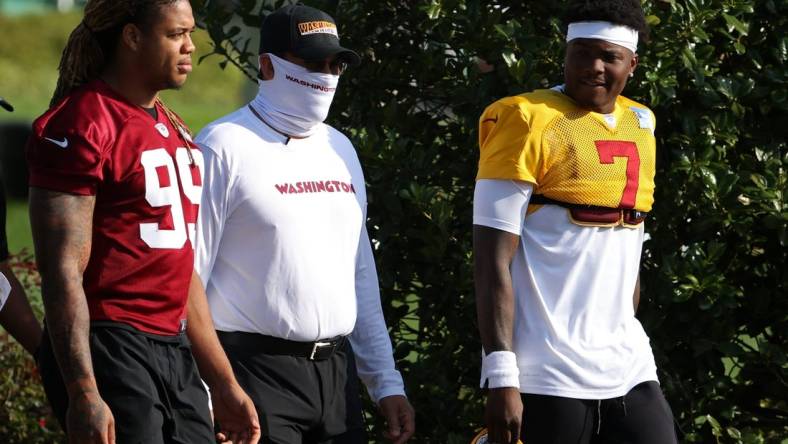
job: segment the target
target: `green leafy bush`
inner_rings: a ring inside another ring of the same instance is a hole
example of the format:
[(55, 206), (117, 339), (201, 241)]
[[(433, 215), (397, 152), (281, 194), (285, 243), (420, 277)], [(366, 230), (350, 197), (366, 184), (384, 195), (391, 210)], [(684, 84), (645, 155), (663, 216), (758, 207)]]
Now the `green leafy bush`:
[[(0, 330), (0, 442), (11, 444), (49, 444), (65, 441), (60, 428), (52, 414), (45, 397), (38, 372), (34, 361), (19, 344), (9, 337), (5, 331)], [(40, 280), (31, 254), (24, 250), (10, 259), (11, 268), (25, 288), (34, 310), (39, 318), (43, 315), (43, 306), (40, 297)]]
[[(656, 206), (646, 226), (650, 236), (643, 255), (643, 299), (639, 315), (651, 337), (662, 382), (686, 442), (777, 442), (788, 437), (788, 301), (786, 297), (786, 199), (788, 76), (787, 0), (652, 0), (644, 3), (652, 30), (652, 44), (641, 47), (641, 64), (625, 93), (655, 109), (659, 149)], [(418, 442), (465, 443), (482, 420), (483, 397), (477, 388), (480, 361), (470, 263), (471, 202), (477, 158), (477, 119), (485, 106), (500, 97), (562, 82), (563, 36), (558, 19), (564, 6), (560, 3), (462, 0), (343, 2), (325, 0), (306, 2), (329, 12), (338, 20), (343, 44), (362, 53), (363, 65), (344, 74), (329, 119), (353, 139), (365, 168), (369, 189), (369, 226), (375, 239), (385, 309), (396, 347), (396, 355), (418, 415)], [(285, 3), (239, 0), (234, 10), (222, 10), (221, 3), (194, 0), (215, 43), (215, 53), (255, 77), (257, 47), (246, 38), (241, 25), (258, 27), (261, 15)]]

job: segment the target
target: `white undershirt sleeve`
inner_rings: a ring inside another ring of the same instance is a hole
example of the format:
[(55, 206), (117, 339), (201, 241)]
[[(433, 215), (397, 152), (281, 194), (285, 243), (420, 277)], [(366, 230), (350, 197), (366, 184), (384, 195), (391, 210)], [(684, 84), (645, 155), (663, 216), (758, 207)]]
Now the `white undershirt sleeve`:
[(379, 284), (372, 250), (365, 224), (361, 234), (357, 254), (355, 287), (357, 302), (357, 317), (355, 327), (349, 338), (355, 354), (358, 375), (367, 388), (370, 396), (376, 403), (385, 397), (393, 395), (405, 395), (404, 385), (401, 375), (395, 368), (392, 347), (382, 310), (380, 299)]
[(473, 206), (473, 224), (497, 229), (519, 235), (521, 234), (529, 201), (533, 191), (533, 185), (524, 181), (489, 179), (481, 179), (476, 182)]
[(203, 189), (197, 224), (194, 249), (195, 253), (195, 262), (194, 267), (206, 288), (216, 259), (227, 215), (229, 179), (227, 168), (215, 152), (209, 148), (201, 146), (204, 159)]
[[(529, 201), (533, 191), (533, 185), (523, 181), (488, 179), (477, 180), (474, 193), (473, 214), (473, 224), (484, 226), (508, 232), (519, 236), (522, 231)], [(480, 386), (489, 388), (510, 387), (519, 388), (519, 371), (517, 365), (516, 355), (512, 352), (506, 351), (499, 351), (487, 355), (483, 354)]]
[(0, 309), (1, 311), (9, 296), (11, 291), (11, 287), (9, 282), (5, 276), (1, 271), (0, 274)]

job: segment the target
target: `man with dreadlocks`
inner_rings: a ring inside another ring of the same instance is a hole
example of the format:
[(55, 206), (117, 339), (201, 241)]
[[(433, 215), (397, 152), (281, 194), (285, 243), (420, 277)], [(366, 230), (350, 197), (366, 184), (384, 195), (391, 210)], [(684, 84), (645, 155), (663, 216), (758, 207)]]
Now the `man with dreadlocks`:
[[(46, 334), (39, 355), (42, 378), (50, 400), (72, 443), (205, 443), (227, 438), (236, 443), (256, 443), (260, 432), (254, 405), (235, 380), (232, 370), (212, 328), (196, 331), (186, 320), (198, 318), (200, 326), (211, 320), (204, 297), (187, 298), (189, 286), (200, 282), (193, 274), (193, 232), (200, 201), (203, 159), (182, 122), (157, 98), (160, 90), (181, 87), (191, 69), (193, 17), (189, 0), (90, 0), (86, 6), (83, 22), (74, 30), (62, 55), (58, 84), (49, 110), (35, 122), (27, 153), (30, 169), (30, 212), (46, 316)], [(212, 391), (215, 416), (222, 432), (215, 437), (201, 374)]]
[(676, 443), (672, 414), (658, 384), (655, 363), (649, 340), (635, 315), (639, 298), (639, 265), (644, 233), (644, 219), (653, 202), (655, 163), (655, 115), (646, 107), (620, 95), (638, 63), (637, 40), (647, 37), (647, 27), (639, 0), (574, 0), (568, 8), (564, 85), (502, 99), (489, 106), (480, 117), (480, 159), (474, 198), (473, 231), (478, 320), (483, 349), (481, 386), (488, 388), (486, 419), (489, 443), (515, 443), (520, 436), (525, 443)]

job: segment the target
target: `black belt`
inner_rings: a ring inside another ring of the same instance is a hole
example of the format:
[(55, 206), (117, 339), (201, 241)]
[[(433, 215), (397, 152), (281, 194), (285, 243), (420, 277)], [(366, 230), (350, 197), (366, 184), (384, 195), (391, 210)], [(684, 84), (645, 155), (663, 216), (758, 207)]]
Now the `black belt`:
[(305, 358), (316, 361), (328, 359), (345, 344), (347, 337), (343, 336), (311, 342), (294, 341), (255, 333), (243, 332), (232, 332), (216, 331), (221, 343), (233, 347), (242, 348), (247, 351), (258, 352), (274, 355), (286, 355)]

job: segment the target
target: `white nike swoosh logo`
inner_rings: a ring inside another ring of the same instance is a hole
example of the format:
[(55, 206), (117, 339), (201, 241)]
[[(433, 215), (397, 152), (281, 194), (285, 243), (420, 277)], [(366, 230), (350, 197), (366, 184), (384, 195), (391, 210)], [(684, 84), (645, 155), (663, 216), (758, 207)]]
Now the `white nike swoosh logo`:
[(61, 148), (67, 148), (69, 143), (67, 139), (68, 138), (65, 138), (61, 141), (45, 137), (44, 139), (51, 142), (55, 144)]

